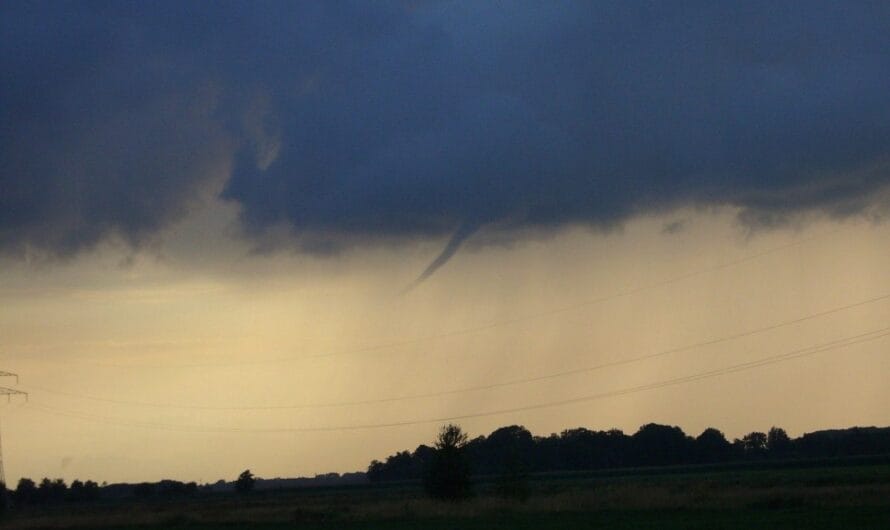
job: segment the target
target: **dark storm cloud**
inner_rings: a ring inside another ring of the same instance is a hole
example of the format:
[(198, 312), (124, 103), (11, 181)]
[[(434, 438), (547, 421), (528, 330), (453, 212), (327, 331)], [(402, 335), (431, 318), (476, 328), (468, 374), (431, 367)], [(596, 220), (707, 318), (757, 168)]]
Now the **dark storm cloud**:
[(5, 254), (67, 256), (114, 236), (136, 245), (148, 240), (170, 220), (183, 216), (200, 193), (229, 143), (214, 114), (214, 89), (207, 76), (193, 75), (192, 58), (176, 53), (170, 36), (160, 40), (148, 30), (152, 23), (109, 11), (90, 13), (87, 5), (57, 3), (9, 5), (0, 8), (2, 79), (0, 85), (0, 250)]
[(607, 227), (634, 216), (684, 206), (736, 206), (746, 224), (773, 225), (796, 213), (814, 211), (839, 216), (862, 214), (877, 206), (873, 195), (890, 183), (890, 10), (882, 3), (668, 2), (412, 3), (322, 2), (311, 4), (148, 4), (5, 6), (2, 21), (2, 100), (0, 249), (17, 254), (27, 248), (69, 254), (114, 234), (136, 244), (187, 213), (196, 197), (211, 185), (214, 164), (231, 159), (234, 169), (224, 185), (222, 197), (240, 203), (245, 232), (260, 237), (269, 226), (291, 226), (304, 250), (332, 252), (345, 245), (450, 236), (447, 259), (476, 226), (508, 233), (578, 223)]

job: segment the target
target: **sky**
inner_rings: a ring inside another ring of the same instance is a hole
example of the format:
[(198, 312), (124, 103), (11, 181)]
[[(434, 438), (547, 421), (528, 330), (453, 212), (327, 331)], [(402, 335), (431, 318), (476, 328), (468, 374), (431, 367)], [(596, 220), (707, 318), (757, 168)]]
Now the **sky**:
[(890, 7), (881, 2), (738, 2), (406, 2), (245, 3), (9, 2), (0, 7), (0, 306), (0, 370), (19, 374), (0, 383), (26, 392), (1, 406), (3, 462), (9, 483), (23, 476), (108, 481), (232, 479), (246, 467), (263, 478), (363, 470), (372, 459), (431, 442), (442, 423), (458, 422), (474, 437), (513, 423), (544, 435), (579, 426), (632, 432), (648, 421), (678, 425), (692, 436), (713, 425), (733, 437), (779, 425), (795, 436), (818, 429), (890, 423), (887, 342), (890, 328)]

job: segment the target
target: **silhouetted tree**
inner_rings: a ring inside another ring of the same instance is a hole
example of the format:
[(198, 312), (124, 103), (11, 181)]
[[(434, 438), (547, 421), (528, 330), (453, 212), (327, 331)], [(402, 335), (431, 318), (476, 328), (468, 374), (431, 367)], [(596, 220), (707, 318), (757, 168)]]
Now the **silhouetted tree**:
[(91, 480), (87, 480), (84, 484), (83, 494), (84, 496), (84, 500), (90, 501), (97, 500), (100, 496), (100, 491), (99, 486), (96, 482)]
[(694, 445), (696, 457), (699, 462), (719, 462), (731, 458), (732, 446), (727, 440), (722, 432), (714, 428), (706, 428), (695, 440)]
[(55, 503), (61, 502), (65, 499), (67, 492), (67, 487), (63, 479), (50, 480), (49, 478), (44, 478), (38, 487), (37, 492), (37, 496), (42, 502)]
[(240, 474), (235, 482), (235, 489), (238, 493), (245, 494), (250, 492), (254, 489), (255, 483), (255, 479), (253, 474), (252, 474), (249, 469), (244, 471)]
[(18, 506), (25, 506), (37, 500), (37, 487), (34, 481), (28, 478), (22, 477), (18, 483), (14, 495), (14, 500)]
[(133, 494), (138, 498), (146, 498), (153, 497), (156, 492), (156, 486), (152, 483), (144, 482), (136, 485), (133, 490)]
[(412, 477), (414, 465), (413, 456), (407, 451), (402, 451), (388, 457), (385, 463), (378, 462), (373, 470), (368, 469), (375, 474), (374, 480), (402, 480), (412, 478), (420, 478), (419, 475)]
[(681, 463), (688, 460), (688, 456), (691, 452), (692, 442), (679, 427), (651, 423), (641, 427), (632, 437), (635, 459), (635, 463), (639, 465), (667, 465)]
[(459, 500), (469, 497), (471, 493), (469, 464), (465, 452), (468, 437), (458, 425), (449, 424), (442, 427), (435, 444), (435, 452), (424, 475), (424, 485), (427, 492), (431, 497), (446, 500)]
[(766, 453), (767, 445), (767, 435), (762, 432), (751, 432), (743, 437), (742, 440), (743, 447), (746, 455), (755, 457), (762, 456)]
[(561, 469), (560, 440), (558, 434), (552, 433), (548, 436), (544, 437), (535, 437), (534, 462), (535, 462), (534, 471), (547, 471)]
[(71, 501), (78, 502), (84, 500), (84, 484), (79, 480), (75, 479), (71, 484), (68, 491), (68, 500)]
[(154, 485), (155, 492), (161, 497), (172, 498), (189, 496), (194, 495), (197, 491), (197, 484), (193, 482), (188, 483), (184, 483), (180, 481), (166, 479), (160, 481)]
[(467, 457), (473, 464), (473, 472), (479, 474), (501, 474), (509, 460), (514, 464), (524, 467), (531, 458), (534, 450), (534, 440), (530, 432), (522, 426), (514, 425), (497, 429), (487, 437), (481, 436), (469, 442), (466, 449)]
[(770, 455), (780, 457), (785, 456), (790, 452), (792, 444), (789, 437), (784, 429), (777, 427), (773, 427), (768, 431), (766, 444)]
[(559, 464), (562, 469), (591, 469), (597, 467), (597, 449), (594, 437), (594, 431), (584, 428), (577, 428), (563, 431), (558, 440), (558, 444)]
[(436, 448), (422, 444), (417, 447), (412, 455), (412, 465), (409, 478), (414, 479), (422, 479), (426, 471), (435, 457)]
[(795, 450), (804, 456), (813, 457), (834, 457), (838, 456), (886, 454), (890, 452), (890, 428), (862, 427), (856, 427), (848, 429), (820, 431), (806, 434), (795, 440), (793, 445)]
[(0, 518), (3, 518), (8, 510), (8, 503), (9, 497), (5, 482), (0, 482)]
[(385, 480), (385, 464), (379, 460), (373, 459), (369, 465), (366, 471), (366, 475), (370, 482), (379, 482)]

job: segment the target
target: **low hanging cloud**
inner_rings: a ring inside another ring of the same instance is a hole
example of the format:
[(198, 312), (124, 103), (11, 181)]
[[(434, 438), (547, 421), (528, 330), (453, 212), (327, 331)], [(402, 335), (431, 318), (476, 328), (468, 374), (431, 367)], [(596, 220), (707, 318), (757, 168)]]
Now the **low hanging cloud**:
[(20, 256), (27, 250), (69, 256), (114, 236), (136, 246), (189, 213), (207, 189), (241, 205), (243, 233), (259, 239), (271, 227), (289, 226), (302, 250), (332, 252), (345, 246), (448, 237), (451, 242), (421, 279), (443, 264), (478, 227), (511, 235), (572, 224), (612, 226), (634, 216), (691, 206), (739, 207), (741, 222), (768, 227), (810, 211), (840, 217), (881, 212), (890, 174), (890, 8), (883, 3), (789, 2), (531, 2), (523, 3), (325, 2), (316, 4), (275, 3), (110, 5), (28, 4), (2, 6), (0, 130), (0, 252)]

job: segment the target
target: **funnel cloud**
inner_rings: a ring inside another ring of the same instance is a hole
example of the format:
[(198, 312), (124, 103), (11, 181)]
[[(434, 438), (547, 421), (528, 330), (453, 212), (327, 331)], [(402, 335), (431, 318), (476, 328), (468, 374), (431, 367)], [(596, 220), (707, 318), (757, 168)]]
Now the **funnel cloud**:
[(473, 234), (477, 230), (477, 226), (471, 223), (464, 223), (458, 229), (450, 238), (444, 248), (439, 254), (426, 268), (405, 291), (405, 293), (409, 292), (432, 276), (435, 272), (450, 260), (459, 249), (465, 240)]

